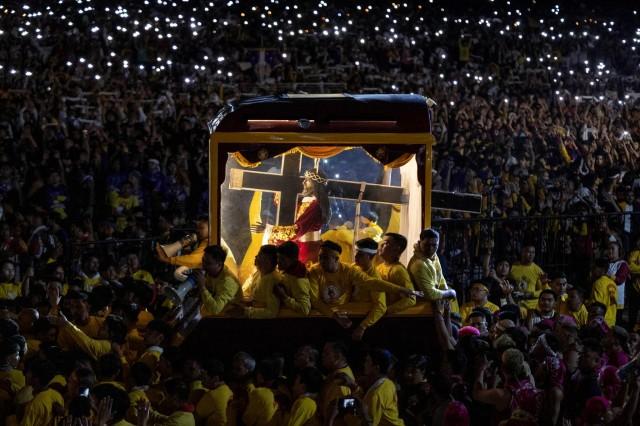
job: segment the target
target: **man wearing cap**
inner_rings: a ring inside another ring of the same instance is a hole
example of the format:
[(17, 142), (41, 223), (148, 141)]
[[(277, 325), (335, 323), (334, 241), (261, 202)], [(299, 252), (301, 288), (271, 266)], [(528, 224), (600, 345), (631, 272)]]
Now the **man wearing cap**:
[[(367, 315), (358, 326), (354, 330), (352, 336), (353, 340), (361, 340), (365, 330), (375, 324), (386, 313), (386, 296), (384, 292), (372, 290), (368, 290), (356, 287), (353, 292), (351, 299), (352, 302), (370, 303), (371, 307)], [(377, 253), (378, 249), (378, 243), (371, 238), (365, 238), (356, 242), (356, 246), (355, 265), (372, 278), (379, 279), (380, 277), (373, 264), (373, 259)]]
[(414, 246), (415, 252), (410, 261), (408, 269), (412, 280), (417, 289), (424, 292), (426, 300), (431, 301), (443, 299), (453, 299), (452, 310), (454, 312), (458, 311), (455, 290), (448, 288), (446, 281), (444, 277), (437, 253), (439, 242), (439, 233), (430, 228), (421, 231), (419, 243)]
[(460, 308), (460, 313), (464, 321), (466, 322), (469, 315), (475, 308), (487, 308), (492, 314), (500, 309), (498, 306), (488, 301), (489, 288), (481, 281), (476, 281), (471, 284), (470, 291), (470, 301), (464, 304)]
[(299, 247), (299, 258), (304, 264), (317, 261), (321, 242), (320, 231), (323, 225), (329, 221), (331, 214), (330, 205), (326, 186), (328, 181), (322, 174), (315, 170), (307, 170), (304, 175), (303, 188), (303, 199), (296, 212), (296, 219), (293, 225), (279, 225), (272, 227), (269, 243), (278, 245), (286, 241), (294, 241)]
[(360, 287), (367, 290), (376, 290), (394, 294), (402, 293), (406, 297), (420, 296), (423, 294), (412, 289), (399, 286), (383, 280), (371, 278), (357, 267), (338, 262), (341, 250), (339, 245), (331, 241), (324, 241), (321, 247), (319, 257), (319, 263), (313, 266), (309, 272), (309, 279), (311, 286), (311, 298), (312, 306), (325, 315), (336, 320), (342, 327), (347, 328), (351, 326), (351, 322), (344, 314), (339, 312), (338, 308), (349, 301), (355, 287)]
[[(407, 247), (407, 239), (402, 235), (395, 233), (386, 233), (383, 238), (378, 251), (383, 262), (377, 265), (376, 270), (382, 279), (402, 287), (412, 290), (414, 289), (410, 276), (405, 266), (400, 263), (399, 259), (401, 255)], [(388, 302), (387, 313), (394, 313), (402, 311), (416, 304), (416, 297), (400, 297), (394, 294), (387, 295)]]
[(311, 308), (310, 291), (310, 285), (306, 268), (299, 260), (299, 251), (298, 247), (294, 242), (288, 241), (279, 246), (277, 252), (277, 259), (278, 267), (282, 275), (281, 282), (274, 287), (274, 292), (281, 302), (281, 306), (290, 309), (299, 314), (306, 316), (309, 314)]

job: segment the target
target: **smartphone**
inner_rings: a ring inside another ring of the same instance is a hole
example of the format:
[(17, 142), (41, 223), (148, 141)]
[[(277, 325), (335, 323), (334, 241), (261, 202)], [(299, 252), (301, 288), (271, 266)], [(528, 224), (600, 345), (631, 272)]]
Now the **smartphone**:
[(338, 404), (339, 412), (351, 412), (355, 411), (356, 407), (356, 399), (354, 398), (349, 397), (339, 398)]
[(90, 388), (88, 387), (84, 387), (79, 389), (79, 395), (83, 397), (89, 397), (90, 392)]

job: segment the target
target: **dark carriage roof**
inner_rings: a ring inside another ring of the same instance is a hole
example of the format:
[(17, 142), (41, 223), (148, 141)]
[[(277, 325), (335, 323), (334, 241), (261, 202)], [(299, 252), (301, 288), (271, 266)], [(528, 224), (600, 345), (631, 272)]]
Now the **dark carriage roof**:
[(375, 95), (350, 95), (346, 94), (328, 95), (292, 95), (283, 95), (258, 97), (236, 102), (224, 108), (209, 124), (210, 132), (326, 132), (338, 132), (343, 133), (356, 132), (419, 133), (431, 131), (430, 112), (425, 97), (417, 95), (383, 94)]

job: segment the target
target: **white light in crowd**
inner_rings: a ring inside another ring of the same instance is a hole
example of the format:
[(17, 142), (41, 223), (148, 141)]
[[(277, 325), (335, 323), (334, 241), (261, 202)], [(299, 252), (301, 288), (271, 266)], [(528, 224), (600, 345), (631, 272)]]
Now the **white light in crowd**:
[(101, 76), (97, 74), (94, 76), (95, 80), (100, 80), (101, 78)]
[(81, 57), (79, 60), (80, 63), (84, 63), (86, 62), (85, 58)]
[(68, 67), (72, 66), (72, 63), (69, 61), (67, 61), (66, 64)]
[(192, 81), (188, 78), (185, 78), (184, 81), (184, 82), (188, 84)]
[(28, 77), (32, 76), (32, 72), (31, 71), (27, 71), (26, 70), (25, 75)]
[(508, 105), (509, 101), (509, 100), (505, 98), (504, 101), (504, 103), (507, 103)]

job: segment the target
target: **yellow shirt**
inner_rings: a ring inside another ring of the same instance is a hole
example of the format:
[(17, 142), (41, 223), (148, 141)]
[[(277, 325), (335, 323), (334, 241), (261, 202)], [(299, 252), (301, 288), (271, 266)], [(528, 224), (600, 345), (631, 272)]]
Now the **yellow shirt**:
[(333, 311), (332, 307), (337, 307), (347, 302), (351, 299), (351, 295), (355, 286), (363, 286), (364, 289), (396, 293), (403, 288), (383, 280), (371, 278), (357, 267), (345, 264), (340, 262), (337, 271), (333, 273), (326, 272), (317, 264), (312, 267), (309, 272), (309, 278), (311, 289), (311, 296), (312, 306), (325, 315), (329, 317), (333, 315)]
[(242, 288), (244, 296), (252, 299), (252, 307), (246, 308), (247, 317), (256, 319), (265, 318), (273, 318), (277, 316), (280, 306), (280, 302), (278, 298), (274, 293), (274, 288), (281, 280), (281, 276), (278, 271), (274, 271), (268, 274), (263, 275), (256, 271), (252, 275), (245, 283)]
[(380, 383), (376, 382), (367, 392), (363, 400), (363, 404), (373, 426), (382, 425), (404, 426), (403, 420), (399, 418), (396, 386), (392, 381), (385, 377)]
[(322, 414), (325, 420), (330, 418), (331, 414), (332, 403), (338, 399), (345, 396), (351, 395), (351, 390), (349, 387), (340, 385), (335, 377), (341, 374), (345, 374), (353, 380), (355, 381), (354, 375), (350, 367), (348, 366), (337, 370), (330, 375), (325, 381), (320, 397), (321, 414)]
[[(381, 318), (383, 317), (387, 310), (386, 301), (386, 294), (380, 291), (370, 290), (357, 287), (353, 290), (351, 301), (356, 302), (366, 302), (371, 303), (371, 308), (366, 316), (358, 326), (361, 327), (365, 330), (377, 322)], [(380, 276), (375, 268), (373, 266), (364, 272), (371, 278), (380, 279)]]
[(155, 283), (153, 276), (148, 271), (140, 269), (132, 274), (132, 278), (136, 280), (141, 280), (146, 282), (152, 285)]
[(309, 396), (303, 395), (295, 400), (291, 409), (289, 418), (286, 426), (318, 426), (321, 424), (317, 416), (317, 405), (315, 400)]
[(257, 387), (250, 392), (248, 405), (242, 417), (245, 426), (271, 426), (276, 418), (275, 414), (278, 408), (273, 391), (271, 389), (263, 387)]
[(341, 262), (350, 263), (353, 261), (353, 247), (354, 233), (352, 229), (348, 229), (344, 226), (340, 226), (335, 229), (329, 230), (321, 235), (321, 239), (324, 241), (328, 240), (337, 243), (342, 249), (339, 259)]
[(0, 284), (0, 299), (7, 300), (13, 300), (18, 297), (22, 296), (22, 286), (18, 283), (14, 283), (6, 282)]
[(98, 360), (101, 356), (109, 353), (112, 351), (111, 342), (107, 340), (99, 340), (90, 338), (81, 330), (70, 322), (67, 326), (60, 329), (58, 333), (65, 335), (61, 338), (66, 341), (72, 341), (75, 346), (87, 354), (91, 356), (94, 360)]
[(90, 277), (83, 273), (81, 273), (81, 277), (83, 281), (83, 290), (87, 292), (92, 292), (93, 288), (101, 284), (102, 282), (102, 278), (99, 273), (97, 273), (92, 277)]
[(469, 302), (464, 304), (460, 307), (460, 314), (462, 319), (466, 324), (469, 314), (476, 308), (487, 308), (492, 314), (501, 309), (496, 305), (488, 301), (486, 303), (480, 306), (476, 306), (473, 302)]
[(384, 232), (378, 224), (374, 222), (370, 222), (368, 226), (363, 229), (359, 232), (359, 239), (366, 238), (371, 238), (378, 242), (382, 241), (382, 235)]
[(227, 424), (227, 408), (233, 397), (233, 393), (229, 387), (225, 384), (221, 384), (221, 385), (212, 390), (208, 390), (202, 397), (198, 403), (195, 410), (195, 415), (199, 422), (206, 420), (206, 424), (211, 425), (218, 425), (222, 426)]
[(192, 413), (183, 411), (177, 411), (168, 416), (152, 411), (150, 415), (150, 425), (167, 426), (195, 426), (195, 419)]
[(541, 278), (544, 272), (538, 265), (533, 262), (528, 265), (523, 265), (518, 263), (513, 265), (509, 276), (510, 280), (518, 286), (520, 282), (524, 282), (526, 285), (525, 291), (533, 294), (532, 298), (524, 302), (527, 308), (534, 309), (537, 307), (537, 299), (543, 288)]
[(239, 299), (241, 295), (240, 286), (235, 276), (229, 270), (225, 265), (223, 271), (215, 278), (208, 276), (206, 278), (206, 290), (202, 296), (202, 307), (201, 312), (203, 317), (208, 316), (221, 314), (229, 302), (235, 299)]
[(604, 318), (606, 323), (611, 327), (615, 325), (616, 321), (617, 307), (617, 289), (615, 281), (605, 275), (603, 275), (594, 282), (592, 289), (591, 300), (594, 302), (599, 302), (606, 306), (607, 310)]
[(631, 279), (632, 285), (634, 290), (640, 293), (640, 250), (635, 250), (630, 253), (628, 263), (629, 268), (632, 275)]
[(585, 326), (588, 322), (588, 313), (587, 309), (583, 303), (577, 311), (570, 311), (566, 302), (561, 302), (558, 310), (559, 314), (571, 316), (576, 322), (579, 327)]
[(443, 298), (444, 291), (449, 290), (442, 271), (438, 256), (436, 255), (432, 258), (427, 258), (420, 253), (416, 252), (410, 260), (408, 268), (409, 273), (412, 280), (417, 289), (424, 292), (425, 298), (428, 301), (438, 300)]
[(283, 304), (288, 308), (296, 312), (306, 316), (309, 314), (311, 308), (310, 289), (310, 283), (308, 278), (301, 278), (291, 274), (285, 273), (282, 276), (282, 282), (287, 292), (287, 297), (283, 298)]
[(36, 395), (32, 401), (27, 404), (24, 415), (20, 424), (22, 426), (37, 426), (48, 425), (53, 421), (54, 413), (54, 406), (59, 405), (61, 409), (64, 409), (64, 400), (61, 394), (57, 391), (53, 389), (47, 388)]
[(17, 369), (12, 369), (7, 371), (0, 371), (0, 382), (6, 381), (8, 382), (11, 393), (7, 392), (4, 387), (0, 387), (0, 401), (8, 401), (13, 400), (13, 396), (25, 386), (26, 382), (25, 377), (22, 371)]
[[(390, 282), (399, 286), (413, 290), (414, 288), (409, 274), (406, 268), (399, 262), (387, 263), (385, 262), (377, 265), (376, 269), (381, 278), (386, 281)], [(416, 304), (416, 298), (412, 296), (410, 297), (402, 297), (396, 294), (389, 294), (386, 296), (388, 305), (387, 310), (388, 313), (394, 313), (402, 311)]]

